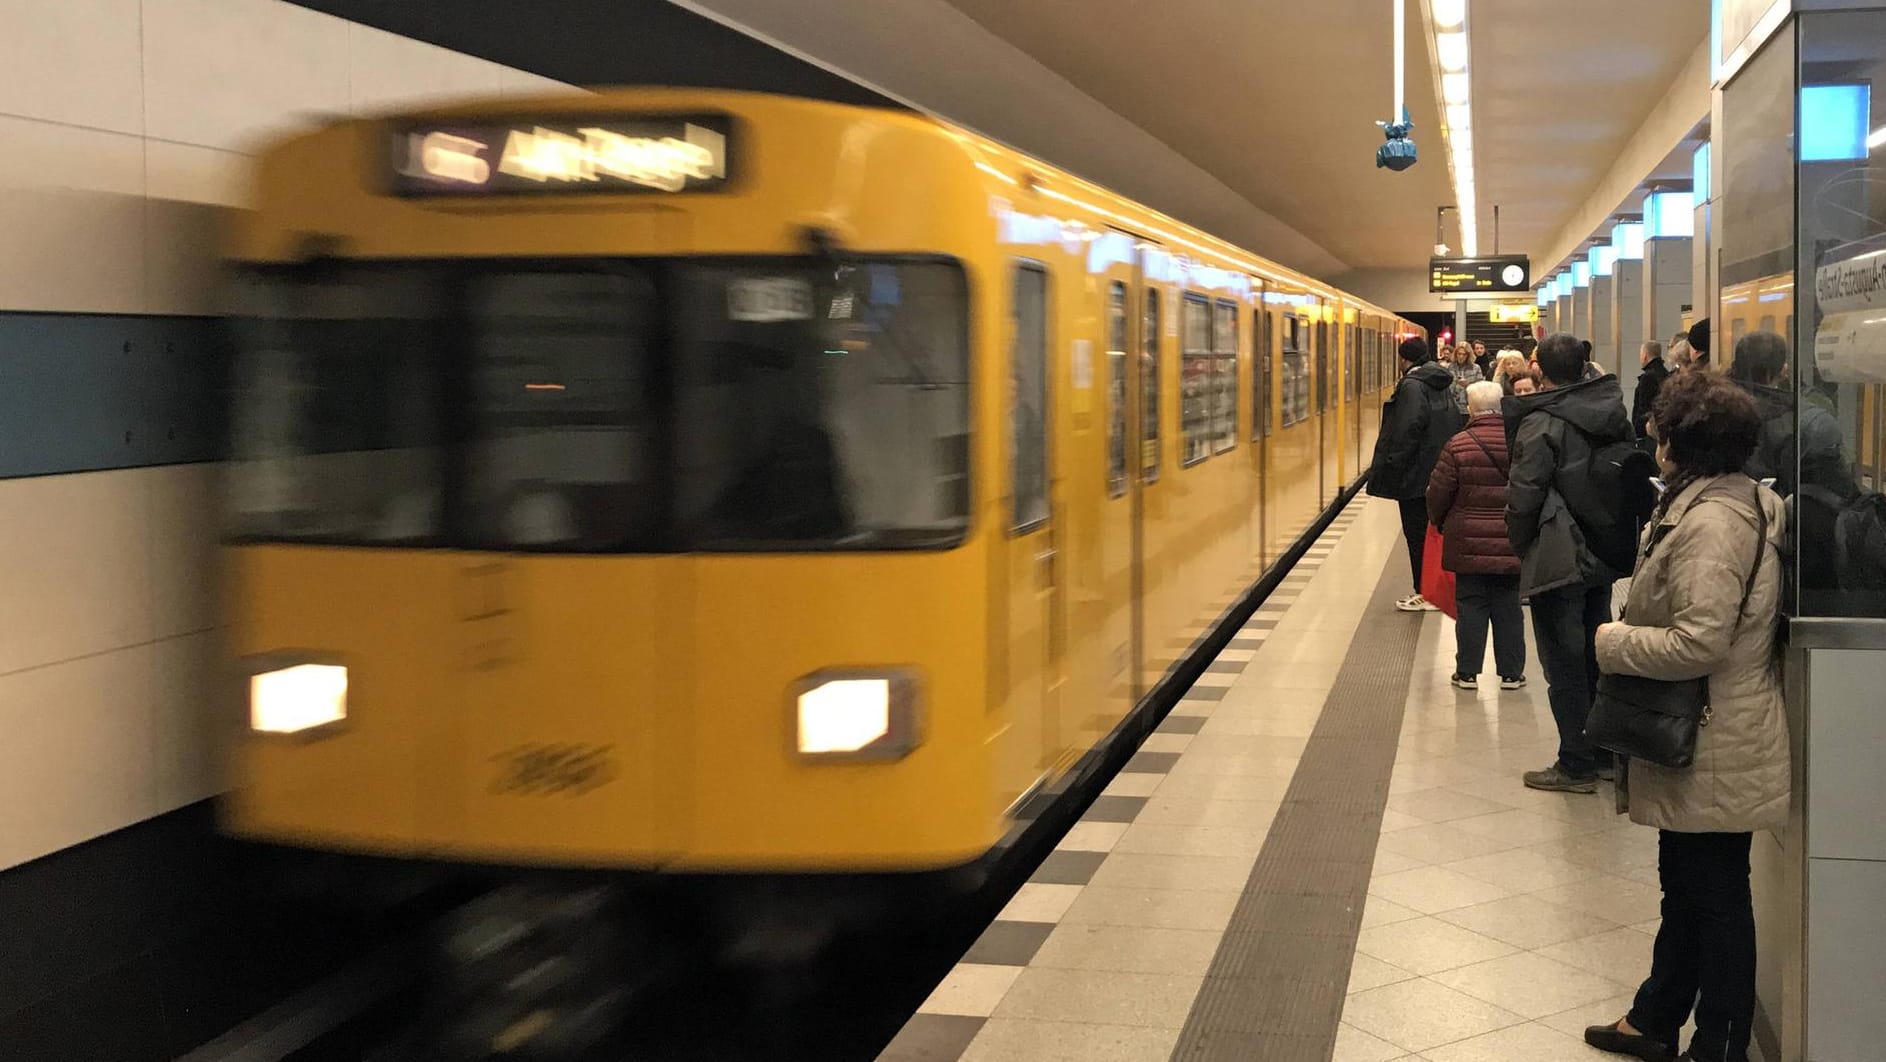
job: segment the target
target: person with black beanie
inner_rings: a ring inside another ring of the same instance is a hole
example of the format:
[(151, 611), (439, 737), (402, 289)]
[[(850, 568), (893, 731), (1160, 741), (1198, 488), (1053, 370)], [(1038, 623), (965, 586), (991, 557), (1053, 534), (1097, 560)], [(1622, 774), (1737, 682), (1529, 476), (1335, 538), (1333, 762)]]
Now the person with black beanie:
[(1452, 399), (1453, 373), (1435, 361), (1425, 340), (1417, 336), (1402, 341), (1398, 351), (1404, 373), (1392, 397), (1383, 406), (1381, 427), (1366, 487), (1370, 495), (1398, 501), (1411, 566), (1413, 593), (1396, 604), (1401, 611), (1426, 611), (1434, 608), (1422, 595), (1420, 585), (1428, 520), (1426, 502), (1427, 487), (1442, 448), (1466, 420)]
[(1692, 352), (1691, 368), (1708, 369), (1710, 362), (1710, 321), (1705, 317), (1692, 326), (1687, 335), (1687, 340)]

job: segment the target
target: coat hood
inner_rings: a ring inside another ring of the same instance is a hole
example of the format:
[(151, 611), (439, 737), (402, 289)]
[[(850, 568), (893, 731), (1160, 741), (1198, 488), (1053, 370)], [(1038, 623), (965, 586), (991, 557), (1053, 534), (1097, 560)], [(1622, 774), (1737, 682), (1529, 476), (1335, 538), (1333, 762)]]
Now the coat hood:
[(1415, 367), (1407, 374), (1409, 378), (1416, 380), (1435, 390), (1446, 390), (1454, 386), (1454, 374), (1438, 361), (1429, 361)]
[(1536, 411), (1546, 413), (1577, 428), (1601, 444), (1632, 439), (1634, 435), (1628, 414), (1623, 404), (1621, 387), (1615, 375), (1606, 374), (1594, 379), (1525, 396), (1511, 396), (1504, 399), (1502, 409), (1510, 426)]
[(1767, 517), (1767, 541), (1778, 549), (1785, 548), (1786, 538), (1787, 507), (1784, 500), (1772, 490), (1760, 488), (1748, 477), (1738, 472), (1699, 480), (1689, 485), (1671, 505), (1661, 521), (1661, 525), (1674, 525), (1691, 508), (1707, 496), (1710, 504), (1725, 506), (1735, 512), (1752, 530), (1759, 524), (1755, 508), (1758, 497)]

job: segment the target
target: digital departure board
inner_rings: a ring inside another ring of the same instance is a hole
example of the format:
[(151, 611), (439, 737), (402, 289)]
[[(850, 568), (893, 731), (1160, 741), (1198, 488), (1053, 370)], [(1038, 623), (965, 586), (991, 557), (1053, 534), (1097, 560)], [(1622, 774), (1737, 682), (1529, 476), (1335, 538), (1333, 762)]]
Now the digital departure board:
[(666, 115), (662, 116), (451, 121), (403, 124), (392, 131), (389, 164), (392, 193), (405, 197), (565, 195), (575, 193), (673, 193), (719, 191), (729, 182), (733, 123), (727, 115)]
[(1461, 294), (1481, 293), (1494, 294), (1528, 292), (1531, 284), (1529, 260), (1525, 254), (1467, 258), (1430, 258), (1430, 293)]

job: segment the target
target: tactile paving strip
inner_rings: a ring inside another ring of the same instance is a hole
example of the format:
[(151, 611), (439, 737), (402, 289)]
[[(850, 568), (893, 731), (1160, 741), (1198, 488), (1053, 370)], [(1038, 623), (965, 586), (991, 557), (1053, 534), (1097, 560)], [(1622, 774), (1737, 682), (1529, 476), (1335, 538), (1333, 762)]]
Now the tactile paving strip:
[[(1199, 685), (1186, 694), (1034, 874), (878, 1058), (877, 1062), (951, 1062), (964, 1056), (1017, 977), (1034, 963), (1037, 954), (1085, 886), (1091, 881), (1159, 781), (1177, 764), (1187, 743), (1219, 703), (1224, 691), (1207, 684), (1216, 678), (1231, 682), (1243, 671), (1358, 517), (1365, 502), (1352, 502), (1337, 515), (1222, 652)], [(1215, 603), (1197, 622), (1202, 632), (1236, 594)], [(1262, 572), (1256, 564), (1241, 577), (1247, 584)]]
[(1187, 1062), (1327, 1062), (1332, 1056), (1393, 767), (1421, 615), (1396, 613), (1392, 604), (1405, 589), (1405, 572), (1391, 563), (1380, 582), (1343, 663), (1171, 1056)]

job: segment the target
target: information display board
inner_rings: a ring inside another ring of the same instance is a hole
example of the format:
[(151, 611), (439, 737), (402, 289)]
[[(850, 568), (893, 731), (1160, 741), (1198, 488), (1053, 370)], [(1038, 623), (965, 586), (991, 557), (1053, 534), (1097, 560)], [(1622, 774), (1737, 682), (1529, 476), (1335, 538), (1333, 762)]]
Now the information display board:
[(1530, 292), (1531, 278), (1529, 259), (1524, 255), (1503, 255), (1497, 256), (1466, 258), (1430, 258), (1430, 292), (1440, 294), (1501, 294)]

